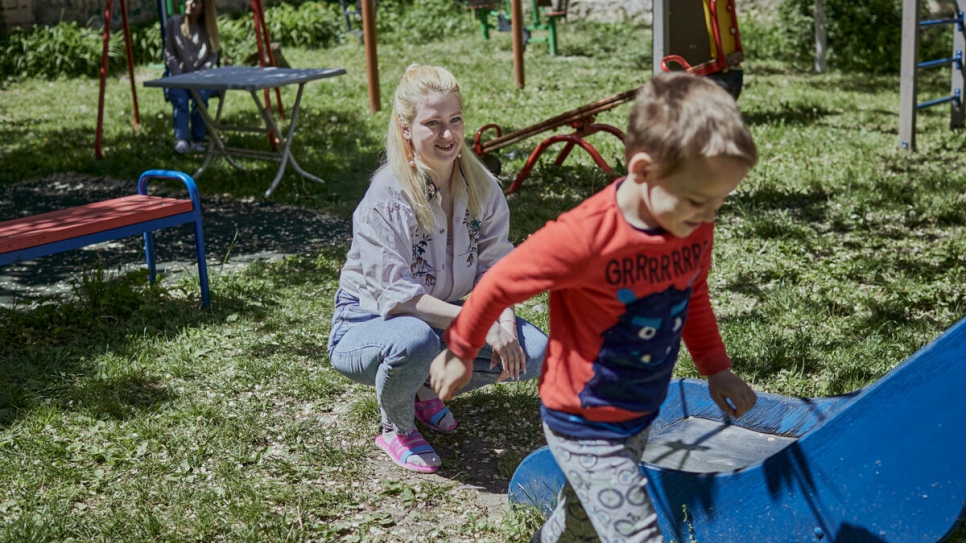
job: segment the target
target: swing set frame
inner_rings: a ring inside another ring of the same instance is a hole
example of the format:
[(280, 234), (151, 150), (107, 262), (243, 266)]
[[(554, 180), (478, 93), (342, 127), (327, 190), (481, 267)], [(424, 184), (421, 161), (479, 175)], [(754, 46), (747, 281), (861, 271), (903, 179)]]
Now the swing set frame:
[[(103, 158), (103, 130), (104, 108), (112, 11), (114, 0), (106, 0), (104, 15), (104, 29), (102, 39), (102, 55), (101, 59), (97, 122), (95, 140), (95, 157), (99, 159)], [(262, 0), (251, 0), (257, 50), (260, 67), (276, 66), (275, 57), (270, 45), (271, 43), (265, 18)], [(127, 66), (131, 89), (133, 113), (133, 126), (135, 130), (139, 129), (140, 118), (130, 34), (126, 0), (118, 0), (120, 9), (124, 36)], [(179, 0), (156, 0), (161, 30), (160, 38), (163, 45), (167, 20), (174, 14), (174, 4)], [(284, 120), (284, 109), (279, 88), (274, 88), (279, 116)], [(273, 110), (269, 89), (264, 89), (265, 101), (268, 109)], [(274, 145), (275, 138), (269, 133), (270, 139)]]

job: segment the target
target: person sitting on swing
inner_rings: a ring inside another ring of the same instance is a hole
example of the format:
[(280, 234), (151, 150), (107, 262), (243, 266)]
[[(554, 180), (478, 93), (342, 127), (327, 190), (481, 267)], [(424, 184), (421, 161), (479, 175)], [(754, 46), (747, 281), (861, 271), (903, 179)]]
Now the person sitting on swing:
[[(217, 64), (219, 52), (219, 35), (217, 25), (217, 17), (214, 0), (186, 0), (184, 14), (171, 16), (165, 29), (164, 58), (166, 67), (170, 75), (175, 75), (209, 69)], [(168, 97), (173, 107), (173, 119), (176, 143), (175, 151), (180, 154), (190, 152), (203, 153), (206, 128), (197, 104), (188, 89), (168, 88)], [(208, 100), (216, 91), (201, 89), (196, 89), (198, 96), (207, 108)], [(189, 99), (191, 103), (191, 110), (189, 115)]]

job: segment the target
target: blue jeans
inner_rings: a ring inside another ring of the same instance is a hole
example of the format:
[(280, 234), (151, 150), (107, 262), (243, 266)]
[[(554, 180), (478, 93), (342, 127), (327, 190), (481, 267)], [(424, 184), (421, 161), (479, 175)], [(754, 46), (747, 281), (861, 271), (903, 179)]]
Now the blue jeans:
[[(173, 116), (175, 139), (196, 142), (203, 142), (206, 131), (206, 126), (198, 109), (198, 105), (192, 97), (189, 90), (177, 88), (168, 88), (168, 96), (173, 107)], [(214, 90), (196, 90), (207, 108), (209, 98), (214, 94)], [(190, 139), (189, 136), (189, 100), (191, 105), (190, 118)]]
[[(358, 299), (340, 289), (337, 293), (328, 347), (330, 362), (337, 371), (354, 381), (375, 387), (383, 425), (392, 427), (396, 433), (408, 434), (415, 430), (415, 411), (414, 402), (417, 390), (428, 380), (431, 362), (445, 347), (440, 330), (433, 328), (422, 320), (412, 316), (383, 317), (360, 310)], [(520, 380), (531, 379), (539, 376), (547, 343), (547, 336), (535, 326), (517, 316), (517, 336), (526, 357), (526, 372), (520, 376)], [(462, 391), (472, 390), (495, 382), (502, 370), (500, 366), (490, 369), (492, 350), (486, 345), (475, 360), (472, 380)]]

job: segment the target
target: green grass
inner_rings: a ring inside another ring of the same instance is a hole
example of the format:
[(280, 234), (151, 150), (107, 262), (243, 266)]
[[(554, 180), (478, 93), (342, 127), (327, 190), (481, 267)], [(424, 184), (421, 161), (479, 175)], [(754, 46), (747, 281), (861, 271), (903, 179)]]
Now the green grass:
[[(501, 492), (517, 463), (541, 442), (534, 383), (502, 385), (462, 396), (451, 404), (462, 430), (432, 439), (446, 463), (442, 478), (403, 477), (397, 470), (373, 471), (378, 414), (371, 389), (352, 384), (329, 367), (325, 353), (332, 298), (346, 247), (290, 259), (213, 277), (211, 312), (197, 312), (197, 286), (188, 282), (146, 287), (142, 277), (94, 273), (79, 284), (77, 299), (0, 311), (0, 541), (527, 541), (540, 520), (531, 512), (501, 514), (475, 508), (474, 487)], [(721, 211), (711, 287), (722, 330), (739, 372), (760, 391), (809, 396), (845, 393), (874, 381), (966, 314), (966, 139), (950, 129), (942, 107), (920, 112), (917, 154), (898, 150), (898, 77), (842, 73), (806, 75), (774, 62), (748, 61), (740, 104), (761, 150), (761, 162)], [(650, 76), (648, 29), (570, 24), (562, 26), (560, 57), (550, 57), (539, 44), (526, 52), (526, 89), (514, 88), (509, 36), (501, 33), (484, 43), (477, 33), (420, 46), (379, 44), (382, 112), (369, 113), (363, 48), (354, 43), (327, 50), (285, 50), (293, 67), (345, 66), (347, 76), (307, 84), (295, 154), (304, 168), (328, 180), (321, 186), (288, 173), (271, 199), (348, 218), (381, 154), (391, 92), (403, 69), (411, 62), (446, 65), (460, 79), (466, 95), (468, 128), (496, 122), (507, 132), (634, 87)], [(0, 90), (0, 185), (67, 172), (132, 180), (149, 167), (193, 171), (199, 160), (174, 155), (169, 108), (157, 90), (138, 87), (142, 128), (132, 130), (129, 82), (111, 78), (107, 90), (104, 160), (93, 159), (98, 82), (89, 78), (52, 81), (28, 80)], [(547, 155), (510, 202), (514, 243), (609, 182), (587, 155), (576, 150), (561, 168)], [(198, 181), (203, 193), (260, 198), (276, 165), (250, 162), (242, 174), (217, 161)], [(506, 183), (512, 180), (539, 137), (499, 151)], [(256, 115), (249, 97), (236, 92), (227, 98), (225, 117), (241, 121)], [(923, 74), (921, 99), (948, 94), (948, 72)], [(605, 133), (591, 137), (606, 160), (622, 170), (620, 142)], [(522, 313), (547, 329), (540, 298), (523, 305)], [(598, 120), (624, 128), (628, 105), (601, 114)], [(677, 374), (696, 374), (685, 353)], [(138, 80), (159, 77), (161, 72), (141, 67)], [(266, 145), (263, 137), (251, 137), (247, 145)], [(287, 88), (283, 98), (289, 107), (295, 95)]]

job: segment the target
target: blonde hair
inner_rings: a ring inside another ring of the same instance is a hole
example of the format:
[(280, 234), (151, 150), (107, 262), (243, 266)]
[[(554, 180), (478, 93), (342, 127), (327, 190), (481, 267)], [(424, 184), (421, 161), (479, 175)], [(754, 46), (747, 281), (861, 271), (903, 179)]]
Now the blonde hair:
[[(459, 85), (454, 76), (446, 68), (412, 64), (405, 71), (394, 93), (386, 144), (386, 161), (384, 167), (391, 169), (412, 206), (419, 226), (425, 230), (433, 228), (435, 224), (432, 205), (441, 205), (429, 197), (429, 168), (413, 150), (411, 144), (403, 135), (403, 129), (411, 126), (416, 116), (418, 105), (422, 98), (435, 93), (456, 96), (462, 111), (463, 101)], [(455, 163), (466, 183), (454, 183), (452, 189), (455, 196), (467, 196), (467, 209), (471, 219), (480, 219), (484, 202), (493, 186), (489, 171), (464, 140), (460, 142), (461, 152)]]
[(684, 160), (696, 157), (706, 158), (723, 156), (737, 159), (752, 168), (757, 162), (758, 154), (756, 146), (733, 97), (717, 84), (706, 78), (682, 73), (656, 75), (637, 91), (630, 115), (625, 140), (625, 164), (637, 153), (644, 152), (650, 155), (656, 168), (655, 174), (662, 177), (672, 174), (681, 167)]
[[(220, 38), (217, 23), (217, 16), (215, 4), (215, 0), (195, 0), (202, 2), (204, 10), (201, 19), (201, 23), (206, 33), (208, 44), (213, 53), (217, 55), (220, 49)], [(180, 27), (181, 33), (184, 38), (191, 38), (190, 21), (186, 15), (182, 21)]]

